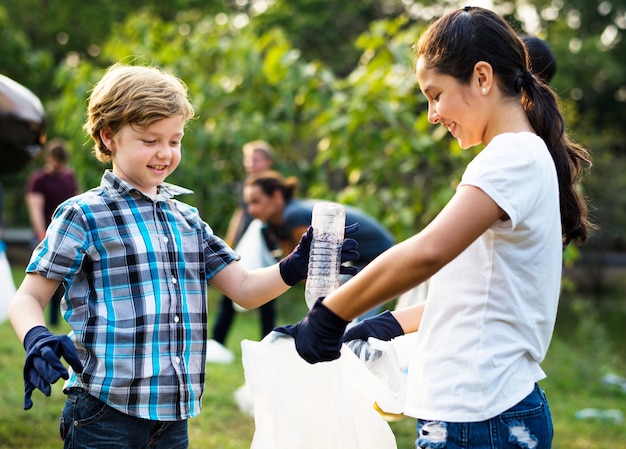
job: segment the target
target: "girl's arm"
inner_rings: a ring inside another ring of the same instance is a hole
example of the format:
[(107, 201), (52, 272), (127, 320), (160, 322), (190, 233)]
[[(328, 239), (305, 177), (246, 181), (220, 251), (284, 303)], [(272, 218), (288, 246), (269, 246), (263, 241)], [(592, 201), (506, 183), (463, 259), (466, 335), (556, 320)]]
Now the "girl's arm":
[(394, 318), (397, 320), (405, 334), (417, 331), (424, 312), (425, 302), (422, 302), (411, 306), (391, 312)]
[[(426, 280), (458, 255), (499, 219), (506, 219), (502, 210), (488, 195), (478, 188), (471, 186), (462, 186), (442, 211), (423, 231), (385, 251), (353, 278), (323, 300), (323, 304), (344, 320), (349, 321), (378, 305), (398, 296), (413, 287)], [(393, 313), (406, 331), (416, 330), (421, 320), (421, 313), (411, 313), (398, 311)]]
[(36, 326), (45, 326), (44, 310), (60, 283), (60, 281), (48, 279), (36, 273), (27, 273), (23, 281), (17, 291), (9, 307), (9, 317), (12, 325), (18, 337), (22, 342), (27, 332), (32, 328)]

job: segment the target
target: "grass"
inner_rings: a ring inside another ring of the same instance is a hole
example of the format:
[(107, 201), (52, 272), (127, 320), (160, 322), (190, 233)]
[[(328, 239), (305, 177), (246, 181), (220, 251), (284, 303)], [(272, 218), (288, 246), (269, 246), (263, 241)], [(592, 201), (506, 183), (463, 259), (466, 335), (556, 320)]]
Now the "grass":
[[(615, 386), (605, 385), (600, 381), (603, 375), (610, 372), (626, 377), (626, 360), (622, 349), (614, 350), (604, 326), (589, 303), (581, 300), (566, 301), (567, 312), (577, 317), (575, 329), (568, 323), (557, 323), (557, 331), (547, 358), (543, 365), (548, 377), (541, 383), (549, 398), (555, 426), (554, 449), (612, 449), (626, 446), (626, 423), (618, 424), (608, 421), (588, 419), (580, 420), (575, 417), (576, 411), (584, 408), (619, 409), (626, 415), (626, 392)], [(236, 362), (231, 365), (208, 365), (206, 386), (201, 415), (189, 421), (190, 449), (208, 448), (227, 449), (249, 448), (254, 432), (254, 419), (239, 411), (232, 393), (245, 382), (239, 342), (243, 339), (259, 340), (259, 319), (255, 311), (238, 314), (227, 345), (236, 353)], [(37, 391), (33, 395), (34, 407), (28, 411), (22, 410), (23, 394), (22, 371), (24, 351), (8, 323), (0, 323), (0, 444), (0, 449), (28, 448), (49, 449), (61, 447), (57, 424), (65, 398), (61, 390), (61, 382), (54, 385), (51, 397), (47, 398)], [(276, 300), (280, 323), (291, 323), (301, 318), (306, 310), (301, 288), (297, 287)], [(414, 448), (415, 424), (413, 419), (407, 418), (390, 423), (400, 449)], [(218, 296), (213, 289), (209, 294), (210, 322), (215, 318)], [(16, 269), (14, 273), (16, 285), (22, 274)], [(617, 313), (626, 317), (623, 304)], [(64, 332), (67, 328), (62, 324), (55, 332)]]

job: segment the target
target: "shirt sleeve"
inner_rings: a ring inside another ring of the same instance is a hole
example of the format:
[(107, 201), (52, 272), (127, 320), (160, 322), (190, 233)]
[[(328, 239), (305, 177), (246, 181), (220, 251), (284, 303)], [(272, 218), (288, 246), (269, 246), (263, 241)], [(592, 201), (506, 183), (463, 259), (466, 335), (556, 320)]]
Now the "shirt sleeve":
[(58, 210), (49, 227), (45, 238), (34, 250), (26, 271), (30, 273), (35, 272), (49, 279), (63, 280), (71, 277), (81, 268), (85, 254), (87, 254), (89, 246), (85, 220), (79, 209), (66, 202)]
[[(459, 185), (471, 185), (479, 188), (494, 200), (499, 207), (508, 215), (509, 219), (504, 225), (510, 230), (514, 229), (521, 220), (531, 213), (541, 195), (541, 190), (545, 184), (543, 180), (545, 175), (542, 164), (528, 148), (520, 148), (513, 145), (504, 145), (500, 142), (496, 142), (480, 152), (468, 166)], [(528, 182), (533, 179), (537, 182)]]

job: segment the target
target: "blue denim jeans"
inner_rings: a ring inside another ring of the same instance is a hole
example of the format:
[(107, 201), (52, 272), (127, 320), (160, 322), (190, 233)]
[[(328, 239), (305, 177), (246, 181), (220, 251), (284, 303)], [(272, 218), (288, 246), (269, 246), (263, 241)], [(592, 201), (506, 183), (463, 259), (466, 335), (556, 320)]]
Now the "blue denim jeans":
[(550, 449), (552, 445), (553, 429), (551, 414), (545, 394), (539, 386), (535, 385), (534, 390), (524, 399), (516, 405), (496, 417), (480, 422), (450, 422), (417, 420), (417, 432), (416, 449)]
[(63, 440), (65, 449), (117, 449), (121, 448), (132, 449), (188, 449), (188, 425), (187, 420), (179, 421), (154, 421), (138, 418), (119, 412), (81, 389), (71, 388), (60, 418), (60, 433)]

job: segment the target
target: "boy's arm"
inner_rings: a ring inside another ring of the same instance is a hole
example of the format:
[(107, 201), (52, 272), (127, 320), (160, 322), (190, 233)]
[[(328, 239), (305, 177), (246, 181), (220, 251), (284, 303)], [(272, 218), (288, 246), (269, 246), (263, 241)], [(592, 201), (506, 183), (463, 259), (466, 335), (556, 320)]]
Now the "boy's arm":
[(23, 370), (24, 378), (24, 409), (28, 411), (33, 405), (31, 395), (37, 388), (47, 396), (51, 395), (51, 384), (55, 383), (59, 378), (68, 379), (69, 373), (60, 358), (65, 359), (77, 373), (82, 372), (83, 367), (73, 343), (67, 335), (53, 335), (45, 326), (44, 309), (59, 285), (59, 281), (50, 280), (38, 274), (27, 274), (12, 301), (9, 308), (9, 316), (15, 332), (22, 342), (26, 351), (26, 357)]
[(283, 293), (291, 286), (306, 278), (310, 247), (314, 230), (310, 226), (302, 235), (299, 242), (289, 255), (274, 265), (249, 271), (241, 264), (235, 261), (220, 271), (211, 279), (211, 283), (229, 298), (244, 308), (250, 309), (258, 307), (264, 304)]
[(17, 291), (9, 307), (9, 317), (12, 325), (19, 339), (23, 341), (26, 334), (29, 330), (36, 326), (45, 326), (44, 310), (50, 299), (58, 287), (60, 282), (56, 280), (50, 280), (38, 274), (32, 273), (27, 273), (23, 281)]
[[(307, 275), (310, 248), (313, 236), (313, 228), (309, 227), (302, 235), (298, 244), (289, 255), (276, 264), (269, 267), (261, 268), (249, 271), (241, 264), (235, 261), (217, 273), (211, 280), (211, 284), (218, 288), (224, 294), (242, 307), (250, 309), (262, 305), (283, 293), (290, 287), (305, 279)], [(341, 252), (341, 262), (358, 260), (357, 242), (353, 239), (348, 238), (343, 241)], [(358, 229), (358, 223), (345, 228), (347, 234), (354, 232)], [(353, 267), (342, 267), (339, 272), (354, 274)]]
[(215, 275), (210, 281), (212, 285), (221, 291), (225, 295), (239, 305), (247, 309), (252, 309), (260, 306), (275, 298), (283, 293), (290, 288), (290, 285), (286, 284), (281, 275), (278, 264), (249, 271), (244, 266), (238, 262), (234, 261)]

